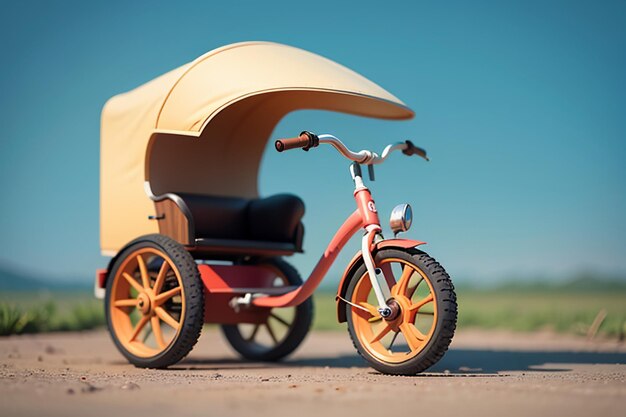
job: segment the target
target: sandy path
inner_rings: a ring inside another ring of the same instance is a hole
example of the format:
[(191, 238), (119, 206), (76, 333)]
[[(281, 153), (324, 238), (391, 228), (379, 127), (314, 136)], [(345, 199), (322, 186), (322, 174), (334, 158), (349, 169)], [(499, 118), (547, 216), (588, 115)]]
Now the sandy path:
[(153, 413), (176, 416), (196, 415), (211, 416), (319, 416), (345, 414), (379, 415), (407, 413), (440, 415), (569, 416), (626, 416), (626, 344), (613, 341), (588, 342), (578, 338), (548, 334), (519, 334), (471, 331), (459, 332), (450, 351), (429, 373), (414, 377), (395, 377), (377, 374), (358, 358), (345, 332), (313, 333), (289, 361), (272, 365), (242, 362), (229, 350), (216, 330), (212, 329), (205, 332), (189, 359), (170, 370), (139, 370), (125, 363), (104, 331), (0, 338), (0, 416), (42, 415), (51, 416), (108, 416)]

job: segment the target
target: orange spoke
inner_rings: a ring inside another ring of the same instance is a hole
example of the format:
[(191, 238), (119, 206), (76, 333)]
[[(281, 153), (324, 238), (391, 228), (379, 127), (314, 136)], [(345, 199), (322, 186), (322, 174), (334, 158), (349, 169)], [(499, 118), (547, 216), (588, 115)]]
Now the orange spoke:
[[(364, 302), (361, 302), (358, 304), (368, 310), (367, 311), (360, 309), (356, 309), (354, 310), (358, 316), (371, 322), (375, 322), (381, 320), (382, 318), (376, 307), (368, 303)], [(370, 315), (371, 317), (366, 316)]]
[(176, 330), (178, 330), (179, 326), (179, 322), (177, 322), (166, 310), (161, 307), (156, 307), (154, 311), (158, 317), (171, 327)]
[(162, 293), (155, 297), (155, 302), (158, 306), (162, 304), (169, 299), (174, 296), (181, 293), (181, 286), (177, 287)]
[(137, 299), (119, 299), (121, 300), (117, 300), (113, 303), (115, 307), (136, 307), (138, 302)]
[(396, 296), (399, 295), (405, 295), (409, 282), (414, 271), (409, 265), (404, 266), (402, 274), (398, 282), (394, 286), (392, 290), (392, 295)]
[(385, 326), (370, 342), (370, 343), (374, 343), (380, 341), (385, 335), (391, 331), (391, 327), (387, 324), (385, 324)]
[(409, 309), (410, 311), (414, 311), (418, 310), (425, 305), (433, 301), (434, 299), (433, 295), (429, 293), (429, 295), (420, 301), (410, 306)]
[(425, 335), (424, 335), (412, 325), (409, 323), (402, 323), (400, 326), (400, 330), (401, 330), (412, 352), (417, 349), (421, 346), (421, 342), (425, 339)]
[(124, 272), (122, 275), (131, 285), (132, 287), (140, 293), (144, 291), (144, 288), (130, 275), (128, 273)]
[(418, 282), (417, 282), (415, 286), (411, 287), (407, 292), (407, 298), (410, 300), (421, 283), (423, 282), (424, 278), (422, 277), (421, 276)]
[(274, 313), (273, 314), (271, 311), (270, 316), (282, 324), (288, 327), (290, 327), (290, 323), (288, 322), (284, 319)]
[(159, 294), (162, 288), (165, 278), (166, 275), (169, 270), (169, 264), (165, 259), (160, 269), (155, 282), (154, 288), (154, 292), (155, 294)]
[(359, 308), (353, 308), (352, 311), (355, 314), (360, 318), (364, 320), (368, 320), (371, 319), (372, 315), (367, 311)]
[(149, 320), (149, 316), (142, 316), (135, 328), (129, 340), (129, 342), (130, 342), (134, 341), (140, 332), (144, 327)]
[(376, 307), (368, 303), (364, 302), (360, 302), (359, 305), (367, 309), (370, 314), (374, 317), (380, 317), (380, 313), (378, 311)]
[(166, 344), (164, 340), (159, 317), (155, 316), (152, 316), (151, 320), (151, 324), (152, 330), (155, 336), (156, 341), (159, 347), (162, 349), (166, 347)]
[(137, 261), (140, 271), (143, 286), (146, 290), (150, 288), (150, 281), (146, 265), (144, 260), (141, 254), (136, 257)]
[(248, 342), (252, 342), (255, 338), (257, 334), (260, 327), (260, 324), (257, 324), (254, 328), (251, 334), (246, 340)]
[(275, 344), (278, 344), (278, 340), (274, 332), (269, 323), (270, 322), (266, 322), (265, 325), (265, 326), (267, 329), (270, 336)]

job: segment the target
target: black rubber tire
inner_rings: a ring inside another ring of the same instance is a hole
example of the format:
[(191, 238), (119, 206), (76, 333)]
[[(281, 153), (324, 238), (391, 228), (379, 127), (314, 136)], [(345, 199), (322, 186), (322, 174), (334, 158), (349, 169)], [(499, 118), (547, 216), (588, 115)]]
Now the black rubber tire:
[[(299, 347), (307, 335), (312, 324), (314, 311), (313, 299), (311, 297), (295, 308), (295, 316), (286, 336), (280, 343), (271, 349), (262, 349), (257, 344), (248, 342), (243, 338), (237, 325), (221, 325), (222, 331), (226, 339), (233, 349), (246, 359), (254, 361), (277, 361), (282, 359), (292, 353), (295, 349)], [(302, 280), (297, 270), (288, 263), (280, 258), (275, 258), (264, 261), (263, 263), (269, 264), (279, 269), (284, 275), (287, 280), (289, 285), (302, 285)]]
[[(182, 245), (168, 237), (158, 234), (153, 234), (140, 237), (129, 243), (119, 254), (114, 261), (107, 280), (105, 302), (105, 312), (108, 329), (117, 348), (128, 361), (139, 368), (165, 368), (178, 362), (190, 352), (198, 340), (204, 323), (204, 291), (203, 286), (196, 263), (189, 253)], [(181, 276), (186, 306), (181, 329), (175, 339), (161, 352), (156, 356), (145, 358), (134, 355), (125, 348), (119, 341), (114, 331), (109, 312), (111, 288), (118, 269), (126, 257), (136, 250), (145, 247), (151, 247), (163, 252), (171, 259)]]
[[(442, 266), (433, 258), (424, 252), (414, 249), (405, 250), (397, 249), (384, 249), (375, 254), (375, 264), (386, 258), (400, 258), (413, 264), (423, 271), (433, 287), (437, 308), (437, 321), (431, 338), (423, 350), (414, 357), (404, 362), (398, 363), (385, 362), (372, 356), (362, 345), (354, 330), (350, 304), (346, 304), (346, 314), (349, 334), (358, 353), (375, 369), (382, 373), (397, 375), (415, 375), (428, 369), (440, 360), (448, 349), (455, 332), (457, 319), (457, 300), (452, 281)], [(351, 275), (346, 294), (346, 299), (351, 300), (356, 286), (360, 279), (365, 277), (366, 269), (364, 263)]]

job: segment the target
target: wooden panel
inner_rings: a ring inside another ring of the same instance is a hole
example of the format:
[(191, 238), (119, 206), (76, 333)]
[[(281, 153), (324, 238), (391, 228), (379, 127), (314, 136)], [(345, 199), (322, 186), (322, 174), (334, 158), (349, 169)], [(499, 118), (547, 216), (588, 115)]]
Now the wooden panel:
[(156, 221), (158, 221), (160, 233), (173, 239), (184, 245), (188, 245), (193, 244), (194, 239), (193, 232), (190, 227), (190, 223), (182, 211), (175, 202), (170, 199), (165, 199), (160, 201), (155, 201), (156, 217)]

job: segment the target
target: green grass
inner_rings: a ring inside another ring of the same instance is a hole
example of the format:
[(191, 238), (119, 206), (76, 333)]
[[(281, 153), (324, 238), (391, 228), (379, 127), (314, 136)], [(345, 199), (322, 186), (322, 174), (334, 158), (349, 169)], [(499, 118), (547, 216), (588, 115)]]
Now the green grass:
[(54, 331), (76, 331), (90, 329), (104, 325), (104, 315), (101, 301), (95, 300), (89, 292), (46, 292), (42, 293), (17, 291), (8, 293), (4, 292), (0, 295), (0, 335), (47, 332)]
[[(600, 311), (604, 309), (607, 315), (599, 329), (600, 334), (613, 337), (623, 337), (626, 330), (626, 292), (622, 290), (610, 291), (566, 291), (554, 289), (519, 289), (504, 288), (490, 290), (458, 289), (459, 315), (458, 328), (507, 329), (517, 331), (532, 331), (548, 329), (558, 332), (585, 335)], [(91, 329), (105, 325), (102, 302), (94, 299), (90, 292), (64, 292), (43, 293), (23, 292), (0, 293), (0, 335), (54, 331), (69, 331)], [(337, 324), (334, 292), (318, 292), (315, 296), (315, 309), (314, 330), (345, 330), (345, 324)]]
[(599, 328), (599, 332), (606, 335), (623, 337), (625, 331), (626, 311), (626, 292), (566, 292), (554, 291), (540, 292), (497, 290), (460, 290), (458, 295), (459, 313), (458, 328), (472, 328), (470, 327), (508, 329), (518, 331), (531, 331), (547, 329), (559, 332), (585, 334), (602, 309), (606, 312), (606, 317)]
[[(516, 331), (552, 330), (560, 333), (586, 334), (599, 312), (604, 309), (607, 314), (599, 329), (599, 334), (616, 337), (622, 337), (626, 331), (626, 292), (622, 291), (613, 292), (603, 291), (590, 292), (535, 291), (528, 290), (514, 291), (507, 289), (491, 290), (457, 289), (459, 311), (458, 328), (506, 329)], [(320, 293), (315, 296), (316, 315), (313, 329), (326, 330), (342, 329), (345, 325), (339, 325), (336, 320), (336, 310), (333, 293)]]

